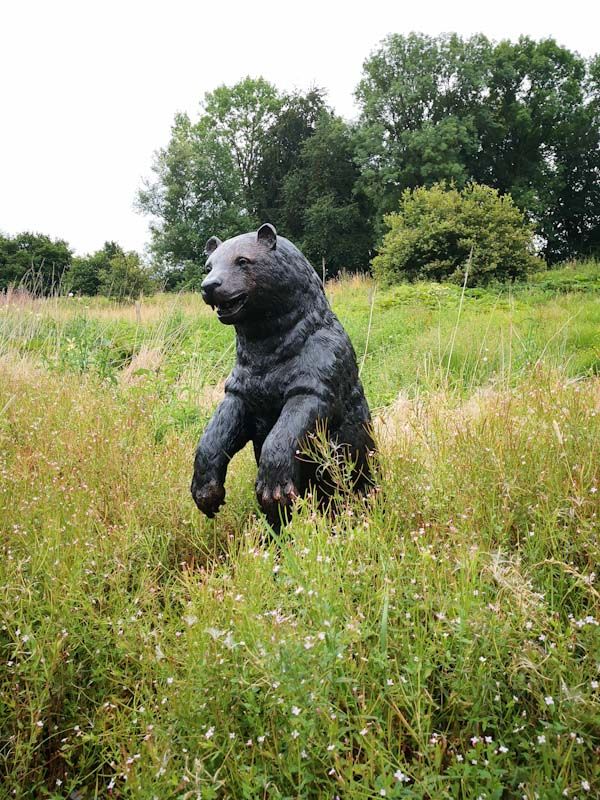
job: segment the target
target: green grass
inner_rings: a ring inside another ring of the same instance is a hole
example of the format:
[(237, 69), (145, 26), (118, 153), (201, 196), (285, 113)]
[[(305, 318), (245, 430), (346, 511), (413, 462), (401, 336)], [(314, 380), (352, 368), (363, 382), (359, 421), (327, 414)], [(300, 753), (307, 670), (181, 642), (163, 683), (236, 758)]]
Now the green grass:
[(0, 717), (0, 797), (15, 798), (413, 798), (531, 798), (596, 797), (600, 794), (600, 593), (597, 576), (600, 559), (600, 304), (597, 290), (566, 292), (535, 286), (461, 294), (453, 288), (420, 285), (375, 292), (368, 281), (348, 280), (327, 287), (334, 306), (354, 341), (375, 420), (381, 450), (377, 491), (367, 504), (348, 498), (335, 521), (316, 512), (307, 498), (278, 542), (268, 541), (253, 498), (254, 462), (247, 449), (231, 463), (226, 506), (213, 522), (198, 515), (188, 493), (194, 445), (222, 390), (220, 383), (233, 363), (232, 330), (218, 324), (195, 296), (152, 298), (138, 310), (71, 298), (0, 307)]

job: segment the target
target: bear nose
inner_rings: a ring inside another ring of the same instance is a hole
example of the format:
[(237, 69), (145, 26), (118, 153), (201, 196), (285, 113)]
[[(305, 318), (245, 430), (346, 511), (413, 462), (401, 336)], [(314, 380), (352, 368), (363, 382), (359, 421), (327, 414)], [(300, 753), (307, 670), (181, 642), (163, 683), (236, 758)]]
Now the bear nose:
[(208, 276), (201, 284), (201, 292), (204, 300), (207, 301), (211, 298), (217, 288), (221, 286), (222, 282), (220, 278)]

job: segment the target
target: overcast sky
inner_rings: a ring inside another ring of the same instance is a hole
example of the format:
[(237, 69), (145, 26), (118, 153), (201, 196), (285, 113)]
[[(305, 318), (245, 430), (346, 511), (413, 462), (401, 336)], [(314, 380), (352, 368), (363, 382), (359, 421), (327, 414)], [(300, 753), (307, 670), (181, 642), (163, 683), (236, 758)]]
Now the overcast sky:
[(223, 83), (230, 84), (247, 75), (264, 77), (284, 90), (324, 87), (335, 110), (349, 119), (357, 114), (352, 95), (361, 74), (362, 63), (387, 33), (418, 31), (434, 35), (452, 30), (466, 36), (480, 31), (494, 39), (550, 36), (587, 57), (600, 50), (600, 3), (594, 0), (503, 0), (499, 2), (451, 0), (369, 0), (360, 3), (320, 0), (232, 2), (105, 0), (0, 0), (0, 231), (12, 234), (27, 229), (66, 239), (80, 254), (100, 248), (105, 240), (116, 240), (127, 248), (143, 249), (148, 240), (147, 220), (135, 212), (132, 204), (143, 176), (149, 176), (153, 151), (167, 143), (174, 113), (186, 110), (195, 118), (204, 93)]

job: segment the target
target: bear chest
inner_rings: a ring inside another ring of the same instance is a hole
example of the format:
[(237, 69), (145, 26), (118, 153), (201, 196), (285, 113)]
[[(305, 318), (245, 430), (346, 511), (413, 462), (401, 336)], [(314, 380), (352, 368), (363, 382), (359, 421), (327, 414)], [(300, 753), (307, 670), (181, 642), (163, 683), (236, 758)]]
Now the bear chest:
[(278, 416), (284, 404), (284, 398), (287, 383), (284, 376), (276, 369), (272, 369), (265, 373), (260, 371), (255, 372), (247, 369), (236, 369), (227, 388), (239, 394), (243, 398), (246, 408), (256, 417), (274, 418)]

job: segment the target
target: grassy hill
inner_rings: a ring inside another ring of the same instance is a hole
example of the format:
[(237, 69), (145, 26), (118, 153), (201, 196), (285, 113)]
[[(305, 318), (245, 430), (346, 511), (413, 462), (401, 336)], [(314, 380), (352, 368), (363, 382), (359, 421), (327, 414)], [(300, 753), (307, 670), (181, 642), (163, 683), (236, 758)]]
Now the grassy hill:
[(115, 306), (101, 299), (0, 297), (0, 767), (0, 798), (78, 798), (531, 798), (594, 797), (600, 795), (600, 456), (600, 267), (590, 264), (541, 274), (528, 286), (480, 290), (423, 284), (376, 290), (368, 279), (346, 279), (327, 285), (328, 296), (354, 342), (380, 445), (378, 490), (368, 503), (349, 498), (337, 519), (320, 516), (306, 499), (278, 541), (268, 540), (253, 498), (255, 468), (248, 448), (231, 463), (227, 505), (213, 522), (199, 516), (188, 493), (195, 444), (222, 393), (222, 382), (234, 362), (233, 330), (219, 324), (197, 295), (161, 295), (131, 306)]

